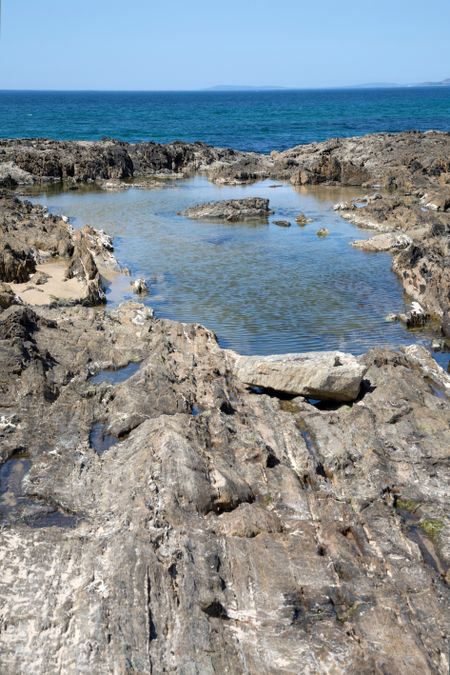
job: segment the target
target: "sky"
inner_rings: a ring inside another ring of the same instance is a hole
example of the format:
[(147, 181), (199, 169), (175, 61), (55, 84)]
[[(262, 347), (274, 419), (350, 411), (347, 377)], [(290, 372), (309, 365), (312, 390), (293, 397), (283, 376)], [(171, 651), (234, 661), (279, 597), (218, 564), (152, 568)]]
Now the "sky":
[(223, 2), (204, 0), (2, 0), (2, 22), (0, 44), (0, 89), (186, 90), (207, 88), (217, 85), (270, 85), (296, 88), (335, 87), (374, 82), (410, 83), (450, 78), (450, 0), (227, 0)]

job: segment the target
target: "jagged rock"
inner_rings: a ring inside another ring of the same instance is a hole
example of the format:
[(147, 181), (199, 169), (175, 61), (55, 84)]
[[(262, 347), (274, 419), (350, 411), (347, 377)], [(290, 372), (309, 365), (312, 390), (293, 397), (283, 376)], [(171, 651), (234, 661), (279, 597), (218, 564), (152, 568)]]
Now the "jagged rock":
[[(9, 328), (0, 344), (1, 373), (6, 373), (4, 345), (14, 331), (28, 350), (2, 390), (2, 404), (16, 407), (0, 425), (3, 476), (16, 475), (16, 496), (0, 497), (0, 553), (3, 621), (15, 629), (0, 631), (1, 665), (4, 672), (59, 672), (61, 660), (87, 672), (184, 670), (241, 672), (244, 660), (249, 672), (278, 672), (281, 658), (286, 672), (300, 672), (306, 665), (322, 673), (337, 661), (349, 672), (374, 672), (387, 664), (393, 672), (445, 672), (441, 655), (446, 653), (445, 630), (448, 623), (448, 589), (444, 582), (448, 563), (446, 453), (450, 440), (450, 406), (447, 397), (436, 396), (416, 356), (375, 349), (363, 358), (371, 385), (360, 402), (323, 411), (299, 399), (294, 412), (284, 412), (278, 398), (252, 394), (232, 375), (233, 355), (219, 348), (210, 330), (147, 317), (142, 327), (133, 322), (142, 306), (129, 302), (110, 313), (98, 308), (42, 309), (30, 316), (30, 327), (21, 326), (19, 317), (0, 322)], [(135, 376), (115, 386), (91, 384), (87, 377), (92, 362), (123, 365), (132, 360), (143, 362)], [(90, 430), (96, 421), (117, 430), (116, 442), (100, 458), (89, 444)], [(195, 417), (190, 413), (193, 403), (205, 412)], [(411, 510), (411, 521), (401, 516), (404, 505)], [(433, 615), (431, 629), (422, 619)]]
[(7, 284), (0, 282), (0, 309), (2, 310), (6, 309), (12, 305), (17, 304), (21, 304), (21, 302), (12, 290)]
[(321, 400), (352, 401), (358, 397), (362, 380), (367, 369), (353, 356), (339, 352), (312, 352), (303, 354), (288, 354), (263, 357), (251, 356), (236, 356), (235, 375), (245, 384), (274, 390), (296, 396), (300, 395)]
[(243, 199), (227, 200), (197, 205), (189, 208), (181, 213), (186, 217), (196, 219), (216, 219), (225, 220), (229, 222), (236, 222), (250, 220), (266, 220), (271, 212), (269, 208), (269, 200), (260, 198), (247, 198)]
[(20, 249), (12, 249), (8, 243), (4, 243), (2, 250), (0, 250), (0, 280), (6, 282), (24, 282), (28, 280), (30, 276), (35, 270), (35, 260), (31, 253)]
[(133, 292), (139, 295), (147, 294), (148, 292), (148, 286), (146, 280), (142, 278), (137, 278), (139, 279), (134, 280), (131, 285), (133, 289)]
[(352, 202), (344, 201), (342, 201), (337, 203), (333, 206), (333, 210), (336, 211), (343, 211), (352, 210), (356, 208)]

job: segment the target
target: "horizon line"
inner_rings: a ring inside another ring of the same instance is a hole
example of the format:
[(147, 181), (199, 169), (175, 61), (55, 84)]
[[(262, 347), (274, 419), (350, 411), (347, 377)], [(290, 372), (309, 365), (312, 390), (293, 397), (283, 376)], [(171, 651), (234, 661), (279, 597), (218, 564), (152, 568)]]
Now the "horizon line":
[(399, 89), (422, 88), (426, 89), (435, 88), (444, 88), (449, 85), (437, 83), (397, 84), (393, 83), (373, 84), (336, 85), (328, 86), (316, 86), (268, 87), (229, 85), (231, 86), (217, 86), (187, 89), (129, 89), (89, 88), (4, 88), (0, 87), (0, 92), (28, 92), (67, 93), (71, 92), (76, 93), (98, 93), (102, 92), (107, 93), (213, 93), (221, 94), (232, 93), (279, 93), (293, 91), (317, 91), (359, 89)]

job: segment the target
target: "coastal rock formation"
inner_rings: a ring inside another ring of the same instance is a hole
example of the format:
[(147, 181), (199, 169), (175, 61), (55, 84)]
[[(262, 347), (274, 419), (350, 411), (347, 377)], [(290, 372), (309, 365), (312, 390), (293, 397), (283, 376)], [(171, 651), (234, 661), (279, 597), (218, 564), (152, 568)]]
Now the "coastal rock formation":
[(43, 279), (51, 280), (56, 267), (61, 276), (69, 280), (76, 279), (80, 285), (72, 285), (73, 299), (69, 294), (66, 298), (66, 302), (81, 302), (87, 305), (96, 305), (104, 301), (105, 297), (99, 267), (106, 269), (117, 268), (117, 262), (113, 256), (111, 239), (104, 233), (87, 226), (74, 232), (65, 218), (51, 215), (45, 208), (7, 196), (1, 196), (0, 201), (0, 281), (14, 283), (16, 293), (25, 295), (27, 291), (43, 293), (43, 303), (46, 297), (48, 303), (52, 290), (51, 282), (45, 292), (40, 289)]
[(254, 356), (236, 356), (235, 372), (237, 377), (246, 384), (276, 391), (296, 396), (300, 395), (311, 399), (342, 401), (354, 401), (359, 395), (363, 377), (367, 368), (353, 356), (339, 352), (310, 352), (303, 354), (285, 354), (262, 357)]
[(250, 220), (266, 220), (271, 212), (269, 208), (269, 200), (261, 198), (246, 198), (242, 199), (225, 200), (196, 205), (185, 210), (180, 214), (193, 219), (218, 220), (224, 220), (230, 222), (236, 222)]
[(382, 252), (399, 250), (407, 248), (412, 244), (412, 240), (408, 235), (393, 233), (382, 233), (368, 239), (358, 240), (352, 242), (352, 246), (359, 249), (369, 252)]
[[(100, 269), (116, 266), (109, 237), (88, 227), (74, 233), (64, 219), (5, 195), (0, 199), (0, 250), (4, 260), (0, 280), (0, 667), (1, 673), (142, 673), (177, 672), (186, 674), (241, 673), (448, 673), (450, 534), (449, 516), (450, 379), (423, 348), (415, 346), (396, 352), (375, 348), (357, 359), (341, 354), (278, 358), (241, 357), (219, 347), (213, 333), (201, 326), (155, 319), (149, 307), (129, 302), (109, 312), (103, 307), (27, 303), (27, 293), (3, 278), (9, 275), (30, 285), (46, 261), (63, 260), (61, 283), (101, 284)], [(49, 141), (1, 141), (1, 173), (8, 188), (21, 181), (115, 179), (136, 174), (208, 171), (215, 180), (238, 180), (264, 174), (301, 181), (367, 181), (396, 189), (395, 193), (347, 205), (341, 213), (361, 216), (386, 232), (412, 240), (394, 253), (394, 268), (425, 309), (441, 316), (443, 332), (449, 334), (448, 215), (436, 197), (449, 175), (449, 135), (432, 133), (373, 136), (306, 146), (261, 159), (197, 144), (58, 143)], [(247, 384), (268, 387), (262, 393)]]
[[(431, 372), (427, 352), (397, 354), (373, 349), (362, 359), (368, 384), (361, 399), (353, 405), (324, 406), (251, 393), (234, 375), (234, 356), (218, 347), (213, 334), (199, 326), (156, 320), (137, 303), (129, 303), (110, 313), (94, 308), (33, 309), (11, 306), (1, 314), (0, 349), (2, 379), (0, 535), (0, 593), (2, 600), (0, 659), (2, 672), (193, 672), (295, 673), (300, 671), (445, 673), (449, 663), (445, 635), (449, 619), (448, 581), (450, 530), (447, 513), (450, 406), (441, 369)], [(140, 360), (140, 370), (120, 384), (94, 384), (91, 375), (105, 368), (119, 368)]]
[(189, 143), (175, 142), (164, 145), (156, 143), (130, 144), (110, 139), (96, 142), (78, 141), (55, 141), (43, 139), (17, 139), (11, 140), (0, 140), (0, 187), (11, 187), (39, 182), (51, 182), (64, 181), (74, 183), (101, 181), (110, 181), (155, 175), (165, 176), (190, 174), (196, 172), (209, 172), (214, 181), (232, 183), (247, 182), (266, 177), (270, 161), (254, 153), (244, 153), (224, 148), (215, 148), (202, 143)]
[(368, 251), (390, 251), (393, 255), (393, 267), (408, 294), (426, 308), (427, 312), (441, 319), (450, 305), (450, 213), (431, 211), (423, 206), (420, 192), (414, 195), (404, 195), (399, 194), (379, 196), (374, 200), (369, 198), (363, 199), (361, 208), (354, 208), (354, 203), (347, 204), (341, 211), (342, 216), (359, 226), (383, 232), (368, 240), (354, 242), (353, 245)]
[(274, 175), (280, 178), (286, 178), (296, 185), (330, 183), (359, 186), (366, 185), (407, 191), (413, 189), (428, 189), (440, 180), (443, 186), (450, 174), (450, 133), (430, 132), (415, 132), (368, 135), (360, 138), (338, 138), (296, 147), (281, 153), (272, 153)]

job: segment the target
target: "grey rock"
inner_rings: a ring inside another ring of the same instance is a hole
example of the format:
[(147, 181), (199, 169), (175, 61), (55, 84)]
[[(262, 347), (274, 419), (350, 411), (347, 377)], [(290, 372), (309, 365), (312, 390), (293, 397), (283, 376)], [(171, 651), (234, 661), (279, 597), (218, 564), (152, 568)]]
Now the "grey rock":
[(248, 198), (244, 199), (227, 200), (196, 205), (185, 210), (182, 214), (186, 217), (196, 219), (217, 220), (224, 220), (230, 222), (238, 222), (250, 220), (261, 220), (266, 221), (271, 212), (269, 208), (269, 200), (260, 198)]
[(353, 401), (358, 397), (366, 368), (359, 360), (351, 355), (339, 352), (311, 352), (302, 354), (294, 354), (274, 355), (265, 357), (249, 356), (236, 356), (235, 375), (245, 384), (273, 390), (295, 396), (299, 395), (320, 400)]

